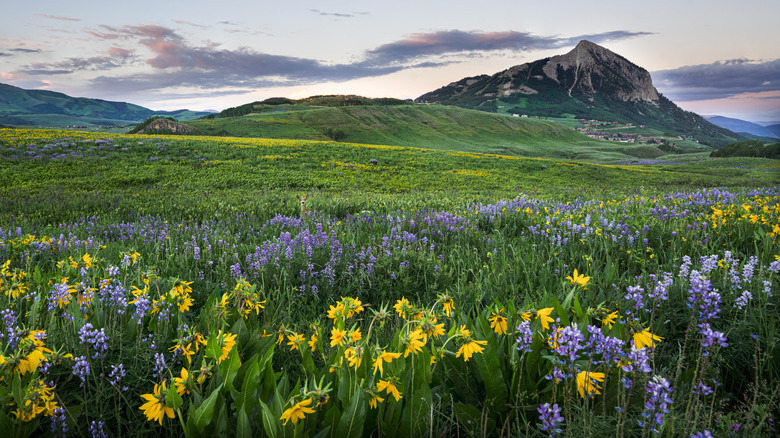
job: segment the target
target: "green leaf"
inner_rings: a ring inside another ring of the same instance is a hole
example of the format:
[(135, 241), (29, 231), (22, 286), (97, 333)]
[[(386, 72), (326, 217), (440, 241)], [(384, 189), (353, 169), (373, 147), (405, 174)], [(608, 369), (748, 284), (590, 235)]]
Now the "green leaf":
[(224, 381), (225, 386), (229, 391), (234, 392), (233, 382), (240, 366), (240, 360), (237, 345), (235, 345), (226, 358), (219, 365), (219, 371)]
[(236, 437), (241, 437), (250, 438), (253, 436), (250, 423), (249, 418), (243, 406), (238, 412), (236, 428)]
[(280, 421), (281, 414), (277, 417), (266, 404), (262, 401), (258, 401), (261, 411), (263, 427), (265, 434), (272, 438), (276, 438), (282, 436), (281, 429), (281, 419)]
[(192, 415), (194, 419), (198, 431), (202, 433), (205, 428), (212, 420), (214, 412), (214, 407), (223, 385), (221, 383), (204, 401), (195, 411)]
[(183, 400), (176, 390), (173, 384), (172, 387), (168, 389), (168, 392), (166, 398), (166, 406), (172, 409), (176, 410), (183, 404)]
[(363, 390), (359, 386), (352, 395), (350, 404), (345, 409), (335, 430), (335, 436), (342, 438), (350, 438), (362, 436), (363, 429), (366, 413), (367, 402), (363, 396)]

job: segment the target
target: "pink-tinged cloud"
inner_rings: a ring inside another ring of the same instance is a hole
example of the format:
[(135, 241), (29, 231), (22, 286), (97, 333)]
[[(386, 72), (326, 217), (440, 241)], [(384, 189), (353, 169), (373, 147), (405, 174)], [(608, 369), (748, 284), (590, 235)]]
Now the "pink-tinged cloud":
[(46, 18), (64, 21), (81, 21), (81, 19), (80, 18), (76, 18), (63, 16), (55, 16), (47, 14), (36, 14), (39, 16)]
[(686, 66), (675, 69), (652, 72), (653, 81), (655, 86), (668, 97), (674, 101), (694, 101), (718, 99), (749, 93), (758, 93), (776, 91), (780, 91), (780, 59), (768, 61), (755, 61), (744, 59), (733, 59), (709, 64)]
[(614, 31), (597, 34), (583, 35), (572, 37), (552, 37), (536, 35), (528, 32), (507, 31), (493, 32), (447, 30), (428, 33), (415, 33), (401, 40), (386, 44), (367, 52), (368, 61), (377, 64), (388, 64), (404, 62), (425, 57), (467, 52), (486, 52), (502, 50), (519, 51), (530, 51), (559, 48), (574, 45), (583, 39), (599, 43), (636, 37), (651, 34), (647, 32)]

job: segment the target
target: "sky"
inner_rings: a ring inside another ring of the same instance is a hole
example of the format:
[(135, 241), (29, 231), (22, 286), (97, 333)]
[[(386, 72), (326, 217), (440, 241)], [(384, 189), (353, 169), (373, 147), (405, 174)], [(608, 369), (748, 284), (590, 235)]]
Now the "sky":
[(697, 0), (614, 1), (440, 0), (391, 2), (331, 0), (327, 1), (136, 0), (131, 2), (83, 0), (34, 0), (5, 7), (0, 21), (0, 82), (28, 89), (46, 89), (74, 96), (129, 102), (157, 110), (219, 110), (272, 97), (300, 98), (322, 94), (344, 94), (411, 99), (465, 77), (499, 72), (512, 66), (568, 52), (583, 38), (597, 43), (650, 71), (655, 88), (683, 108), (704, 115), (719, 115), (757, 122), (780, 122), (780, 0), (703, 1)]

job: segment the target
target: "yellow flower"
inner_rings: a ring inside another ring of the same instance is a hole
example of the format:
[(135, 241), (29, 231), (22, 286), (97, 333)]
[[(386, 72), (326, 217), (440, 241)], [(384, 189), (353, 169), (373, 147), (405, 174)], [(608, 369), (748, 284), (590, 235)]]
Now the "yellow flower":
[(447, 316), (450, 317), (453, 310), (453, 304), (454, 304), (452, 299), (450, 299), (443, 302), (443, 309)]
[(399, 353), (389, 353), (383, 350), (381, 354), (375, 359), (373, 366), (374, 372), (373, 370), (374, 375), (378, 369), (380, 373), (380, 377), (384, 376), (383, 375), (383, 361), (389, 363), (393, 360), (399, 358), (401, 354)]
[(84, 262), (84, 266), (87, 268), (91, 268), (92, 266), (92, 260), (91, 256), (87, 253), (82, 257), (82, 261)]
[(408, 300), (404, 297), (401, 298), (403, 299), (397, 300), (397, 302), (394, 306), (394, 308), (397, 314), (403, 318), (406, 318), (406, 313), (410, 306), (410, 304)]
[(378, 403), (384, 402), (384, 399), (382, 398), (377, 394), (372, 396), (372, 397), (369, 401), (370, 408), (374, 409), (377, 408)]
[(533, 312), (531, 311), (527, 311), (521, 314), (521, 318), (525, 321), (531, 321), (533, 317)]
[(297, 350), (300, 345), (304, 340), (304, 336), (297, 333), (293, 333), (293, 335), (287, 335), (288, 341), (287, 345), (289, 345), (291, 351), (293, 350)]
[(355, 329), (355, 330), (349, 332), (348, 336), (349, 336), (352, 343), (355, 343), (361, 339), (362, 339), (362, 335), (359, 329)]
[(642, 350), (645, 346), (654, 347), (655, 345), (655, 341), (660, 341), (664, 338), (653, 334), (649, 332), (649, 327), (640, 332), (634, 334), (633, 337), (636, 348)]
[(619, 312), (615, 311), (605, 316), (602, 320), (602, 325), (608, 325), (609, 329), (611, 329), (613, 325), (616, 320), (618, 313)]
[(395, 385), (389, 381), (379, 380), (377, 387), (378, 391), (385, 391), (389, 395), (393, 395), (396, 401), (400, 400), (402, 396)]
[(182, 397), (185, 393), (189, 395), (189, 391), (186, 387), (186, 383), (189, 379), (189, 374), (187, 368), (182, 368), (180, 374), (181, 377), (174, 377), (173, 382), (176, 388), (177, 393)]
[(578, 273), (577, 269), (575, 269), (572, 276), (567, 276), (566, 279), (570, 281), (572, 285), (578, 285), (584, 288), (586, 288), (586, 286), (589, 281), (590, 277), (587, 277)]
[(486, 345), (488, 341), (480, 341), (469, 339), (467, 339), (457, 352), (456, 357), (458, 357), (462, 354), (464, 358), (464, 361), (468, 361), (473, 354), (478, 353), (482, 353), (483, 349), (482, 345)]
[(425, 344), (424, 334), (423, 334), (421, 329), (418, 328), (411, 332), (406, 340), (407, 344), (407, 348), (404, 353), (404, 357), (406, 357), (411, 353), (415, 354), (421, 351), (422, 348)]
[(308, 342), (308, 344), (311, 350), (311, 352), (314, 352), (316, 348), (316, 344), (318, 339), (317, 337), (317, 333), (313, 333), (315, 334), (312, 334), (310, 339)]
[(167, 415), (170, 418), (174, 418), (174, 413), (173, 409), (165, 405), (167, 394), (165, 383), (162, 383), (162, 386), (155, 384), (154, 390), (152, 394), (144, 394), (140, 396), (147, 401), (139, 409), (143, 411), (146, 416), (148, 421), (158, 421), (161, 425), (163, 417)]
[(550, 313), (555, 309), (551, 307), (547, 308), (541, 309), (536, 312), (537, 319), (541, 319), (542, 328), (545, 330), (549, 328), (549, 322), (554, 322), (553, 318), (549, 317)]
[(584, 371), (577, 374), (576, 379), (577, 387), (581, 397), (586, 398), (584, 397), (596, 394), (601, 394), (599, 390), (601, 387), (593, 381), (604, 382), (605, 373), (589, 372)]
[(308, 407), (312, 402), (312, 398), (308, 398), (305, 400), (300, 402), (285, 410), (280, 419), (284, 421), (285, 426), (290, 420), (294, 425), (300, 420), (304, 419), (305, 414), (310, 414), (316, 411)]
[[(222, 338), (222, 344), (221, 348), (222, 352), (221, 356), (218, 359), (218, 363), (220, 363), (227, 357), (229, 353), (233, 348), (236, 343), (235, 340), (237, 336), (236, 334), (232, 334), (228, 333), (227, 335)], [(221, 330), (220, 332), (220, 336), (223, 336)]]
[(363, 349), (362, 347), (350, 347), (345, 350), (344, 356), (348, 361), (348, 366), (356, 369), (360, 366), (361, 362), (362, 364)]
[(331, 339), (330, 346), (332, 347), (343, 344), (343, 339), (347, 334), (346, 330), (338, 330), (340, 329), (334, 327), (332, 330), (331, 335)]
[(492, 313), (492, 317), (489, 319), (491, 328), (494, 329), (494, 332), (500, 335), (507, 334), (507, 319), (499, 314)]
[(336, 320), (335, 319), (341, 315), (344, 309), (342, 304), (340, 301), (335, 307), (331, 305), (327, 313), (328, 318)]

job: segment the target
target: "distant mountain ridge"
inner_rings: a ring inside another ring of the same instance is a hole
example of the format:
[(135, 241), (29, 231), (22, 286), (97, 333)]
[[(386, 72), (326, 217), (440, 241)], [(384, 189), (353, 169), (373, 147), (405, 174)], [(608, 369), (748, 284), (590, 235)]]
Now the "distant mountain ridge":
[(198, 112), (186, 110), (170, 111), (155, 111), (132, 103), (108, 101), (100, 99), (73, 97), (57, 92), (45, 90), (28, 90), (6, 84), (0, 84), (0, 123), (26, 126), (50, 123), (50, 126), (61, 126), (69, 124), (102, 125), (109, 125), (137, 123), (155, 115), (168, 116), (183, 120), (190, 120), (211, 114), (206, 112)]
[(738, 133), (747, 133), (759, 136), (765, 137), (780, 138), (780, 124), (776, 124), (767, 126), (762, 126), (758, 124), (739, 119), (731, 118), (720, 116), (704, 116), (707, 120), (716, 125)]
[(625, 58), (599, 45), (584, 40), (568, 53), (515, 66), (491, 76), (483, 75), (462, 79), (416, 98), (416, 102), (452, 105), (495, 112), (502, 108), (507, 113), (557, 117), (571, 115), (581, 118), (618, 121), (647, 125), (670, 133), (695, 136), (705, 143), (720, 146), (746, 138), (711, 123), (695, 113), (684, 111), (657, 91), (647, 70), (632, 63)]

